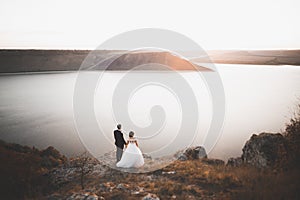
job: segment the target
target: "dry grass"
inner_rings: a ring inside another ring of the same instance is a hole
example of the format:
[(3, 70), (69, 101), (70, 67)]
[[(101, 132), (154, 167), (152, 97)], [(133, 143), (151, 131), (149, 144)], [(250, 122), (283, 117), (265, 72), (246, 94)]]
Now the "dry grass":
[[(285, 171), (278, 172), (274, 171), (263, 170), (248, 166), (234, 167), (227, 167), (223, 165), (219, 166), (208, 165), (200, 161), (177, 161), (165, 168), (152, 173), (144, 174), (131, 174), (115, 171), (111, 171), (111, 175), (106, 175), (96, 180), (89, 180), (89, 186), (92, 187), (100, 183), (109, 185), (110, 190), (104, 191), (99, 189), (97, 194), (107, 199), (139, 199), (148, 193), (152, 193), (156, 194), (162, 199), (169, 199), (175, 196), (178, 199), (188, 199), (186, 198), (196, 199), (227, 199), (299, 199), (300, 183), (299, 170)], [(140, 187), (144, 189), (138, 194), (132, 194), (132, 191), (138, 191)], [(123, 184), (125, 189), (118, 189), (117, 184)], [(169, 174), (164, 172), (174, 172)]]
[(277, 200), (287, 199), (291, 200), (295, 199), (295, 200), (300, 198), (300, 174), (298, 169), (294, 169), (289, 171), (274, 172), (265, 170), (250, 169), (244, 168), (246, 169), (236, 168), (238, 169), (233, 169), (231, 173), (235, 173), (239, 178), (242, 182), (243, 187), (232, 195), (232, 199), (243, 199), (247, 200), (256, 199), (272, 199)]

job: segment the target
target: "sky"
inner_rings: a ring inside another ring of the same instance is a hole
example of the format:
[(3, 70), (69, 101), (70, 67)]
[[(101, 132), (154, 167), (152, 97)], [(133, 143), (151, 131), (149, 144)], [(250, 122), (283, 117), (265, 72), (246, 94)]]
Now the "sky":
[(32, 49), (94, 49), (108, 39), (123, 32), (141, 28), (158, 28), (167, 29), (178, 32), (190, 38), (207, 50), (230, 49), (300, 49), (300, 0), (225, 0), (189, 0), (185, 1), (169, 0), (153, 0), (149, 1), (135, 0), (120, 1), (114, 0), (105, 1), (95, 0), (76, 1), (72, 0), (0, 0), (0, 48), (6, 48), (15, 49), (19, 48)]

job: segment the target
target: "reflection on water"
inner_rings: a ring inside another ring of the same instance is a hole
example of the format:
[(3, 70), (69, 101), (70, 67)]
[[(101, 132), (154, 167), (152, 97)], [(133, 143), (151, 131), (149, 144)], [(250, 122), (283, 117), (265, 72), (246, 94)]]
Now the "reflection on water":
[[(73, 116), (73, 93), (76, 73), (29, 74), (7, 75), (0, 76), (0, 138), (12, 142), (43, 147), (53, 145), (67, 155), (72, 155), (84, 149), (77, 134)], [(264, 131), (275, 132), (280, 132), (289, 118), (300, 94), (300, 67), (280, 66), (224, 65), (217, 65), (223, 82), (226, 98), (226, 117), (222, 135), (216, 146), (210, 155), (215, 157), (222, 158), (239, 155), (244, 144), (251, 134)], [(128, 110), (130, 118), (136, 125), (143, 127), (150, 124), (152, 120), (149, 116), (150, 108), (157, 104), (162, 105), (166, 112), (166, 118), (165, 129), (158, 137), (154, 137), (150, 140), (140, 140), (141, 149), (146, 153), (167, 144), (174, 136), (180, 124), (180, 106), (175, 96), (170, 92), (158, 86), (148, 86), (136, 91), (128, 103)], [(114, 149), (112, 134), (115, 124), (114, 117), (111, 112), (111, 98), (117, 82), (125, 74), (121, 72), (106, 72), (101, 83), (106, 87), (98, 87), (95, 96), (95, 114), (104, 134), (103, 141), (99, 141), (99, 145), (108, 151)], [(193, 72), (186, 72), (181, 74), (191, 85), (199, 104), (199, 127), (194, 144), (202, 144), (207, 132), (211, 118), (212, 112), (209, 94), (205, 85)], [(137, 133), (137, 136), (147, 136), (152, 133)], [(132, 128), (124, 126), (126, 132)]]

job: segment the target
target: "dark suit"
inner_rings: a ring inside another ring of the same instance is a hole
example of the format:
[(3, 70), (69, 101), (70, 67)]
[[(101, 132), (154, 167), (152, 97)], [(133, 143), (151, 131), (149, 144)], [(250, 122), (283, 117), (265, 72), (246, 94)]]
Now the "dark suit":
[(123, 153), (123, 149), (125, 144), (126, 144), (126, 142), (123, 137), (123, 133), (119, 130), (115, 130), (114, 132), (115, 144), (117, 146), (117, 150), (116, 154), (117, 162), (120, 161)]

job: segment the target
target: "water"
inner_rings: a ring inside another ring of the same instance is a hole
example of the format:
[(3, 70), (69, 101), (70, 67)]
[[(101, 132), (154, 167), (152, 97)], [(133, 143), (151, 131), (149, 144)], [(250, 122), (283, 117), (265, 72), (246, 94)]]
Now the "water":
[[(0, 138), (6, 141), (44, 148), (50, 145), (55, 147), (65, 154), (71, 156), (83, 151), (83, 146), (80, 141), (74, 119), (73, 100), (73, 94), (77, 73), (71, 71), (70, 73), (28, 74), (14, 74), (0, 76)], [(300, 96), (300, 66), (266, 66), (244, 65), (217, 65), (224, 86), (226, 99), (226, 116), (222, 133), (214, 148), (209, 154), (213, 157), (225, 159), (229, 157), (239, 155), (245, 142), (253, 133), (268, 132), (281, 132), (292, 115), (297, 101)], [(153, 106), (160, 105), (164, 108), (166, 120), (162, 132), (156, 136), (149, 132), (137, 132), (137, 137), (151, 137), (140, 141), (140, 147), (147, 154), (155, 149), (165, 146), (174, 138), (182, 120), (181, 115), (180, 101), (166, 88), (156, 85), (149, 85), (141, 88), (133, 93), (128, 103), (128, 112), (131, 121), (135, 124), (137, 128), (129, 127), (124, 124), (125, 131), (146, 127), (152, 123), (150, 112)], [(103, 78), (96, 89), (94, 105), (96, 119), (105, 137), (96, 134), (92, 138), (102, 151), (109, 151), (114, 149), (112, 131), (115, 127), (118, 113), (112, 114), (111, 98), (119, 80), (124, 76), (124, 72), (105, 72)], [(206, 135), (212, 115), (210, 96), (204, 82), (192, 72), (180, 73), (192, 87), (199, 106), (199, 127), (192, 145), (202, 144)], [(177, 146), (173, 146), (174, 151), (179, 150)], [(94, 72), (87, 72), (94, 76)]]

